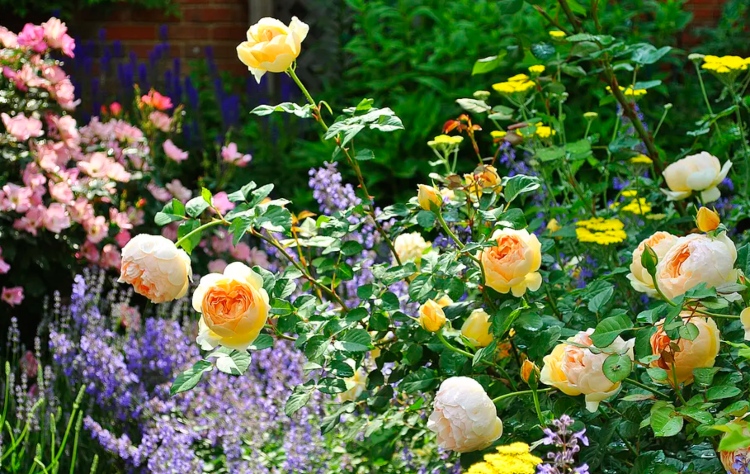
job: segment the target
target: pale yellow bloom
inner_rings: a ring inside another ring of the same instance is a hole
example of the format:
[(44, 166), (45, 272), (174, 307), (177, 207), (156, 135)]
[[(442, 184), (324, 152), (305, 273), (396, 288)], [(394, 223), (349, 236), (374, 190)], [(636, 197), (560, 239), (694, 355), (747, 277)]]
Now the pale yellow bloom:
[(506, 228), (495, 231), (490, 240), (495, 242), (495, 246), (483, 249), (480, 255), (486, 278), (486, 285), (501, 293), (506, 293), (510, 292), (517, 297), (523, 296), (527, 290), (534, 291), (538, 290), (542, 282), (542, 277), (538, 271), (541, 264), (541, 245), (535, 234), (529, 233), (526, 229), (516, 230)]
[(247, 41), (243, 42), (237, 46), (237, 53), (239, 58), (248, 68), (258, 83), (266, 72), (280, 73), (290, 68), (300, 53), (302, 42), (306, 37), (310, 27), (296, 17), (292, 17), (291, 23), (287, 26), (275, 18), (263, 18), (249, 28), (247, 32)]
[(461, 331), (462, 335), (470, 341), (474, 345), (478, 347), (485, 347), (491, 343), (493, 338), (491, 330), (490, 316), (482, 309), (476, 309), (471, 313), (462, 326)]
[(542, 74), (545, 70), (546, 69), (544, 65), (533, 65), (528, 68), (529, 72), (533, 73), (534, 74)]
[(441, 305), (434, 300), (430, 299), (419, 308), (419, 314), (418, 321), (421, 327), (427, 331), (432, 332), (437, 332), (446, 324), (446, 318)]
[(703, 232), (709, 232), (714, 230), (718, 228), (721, 222), (719, 214), (715, 211), (709, 209), (705, 207), (701, 207), (697, 212), (696, 221), (697, 227)]
[(135, 292), (144, 296), (154, 303), (162, 303), (183, 297), (187, 292), (192, 274), (190, 258), (183, 249), (178, 249), (172, 241), (161, 236), (154, 235), (140, 234), (129, 241), (122, 250), (121, 271), (119, 282), (124, 282), (132, 285)]
[(667, 253), (676, 243), (679, 238), (667, 232), (659, 231), (641, 242), (633, 252), (630, 268), (630, 272), (627, 276), (635, 290), (653, 296), (657, 294), (654, 285), (653, 280), (647, 269), (642, 266), (641, 259), (647, 245), (656, 253), (657, 261), (661, 261)]
[(566, 37), (566, 35), (564, 32), (557, 30), (552, 30), (548, 32), (549, 36), (554, 39), (561, 39)]
[(653, 163), (653, 160), (649, 157), (643, 154), (639, 154), (634, 157), (632, 157), (629, 161), (634, 164), (644, 164), (649, 165)]

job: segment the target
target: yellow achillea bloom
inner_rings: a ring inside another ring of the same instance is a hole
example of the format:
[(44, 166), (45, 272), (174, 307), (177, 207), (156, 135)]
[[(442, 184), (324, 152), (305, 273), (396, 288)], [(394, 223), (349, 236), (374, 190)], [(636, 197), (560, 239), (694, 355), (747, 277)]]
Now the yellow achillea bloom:
[[(535, 131), (531, 136), (535, 135), (541, 138), (548, 138), (556, 134), (556, 131), (549, 126), (540, 124), (535, 125)], [(525, 137), (524, 133), (519, 129), (515, 132), (520, 136)]]
[(738, 56), (724, 56), (720, 57), (712, 55), (708, 55), (703, 58), (704, 62), (701, 68), (719, 74), (727, 74), (747, 70), (750, 63), (750, 58), (742, 58)]
[(653, 160), (649, 157), (643, 154), (640, 154), (631, 158), (629, 161), (634, 164), (644, 164), (649, 165), (653, 163)]
[(475, 464), (470, 467), (467, 474), (534, 474), (536, 470), (536, 466), (542, 463), (542, 459), (531, 454), (529, 446), (521, 442), (517, 442), (509, 445), (497, 447), (497, 453), (488, 454), (484, 456), (484, 461)]
[(637, 195), (638, 191), (636, 190), (625, 190), (620, 194), (624, 197), (634, 197)]
[(622, 211), (628, 212), (640, 215), (649, 213), (652, 208), (649, 202), (645, 198), (633, 199), (630, 203), (629, 203), (621, 208)]
[(534, 82), (529, 80), (529, 77), (525, 74), (518, 74), (508, 79), (509, 80), (505, 82), (493, 84), (492, 88), (501, 93), (509, 94), (516, 93), (524, 93), (535, 86)]
[(546, 69), (544, 65), (533, 65), (528, 68), (529, 72), (536, 74), (542, 74), (545, 70)]
[[(647, 89), (635, 89), (631, 86), (626, 87), (618, 86), (625, 96), (639, 97), (647, 94)], [(607, 86), (606, 89), (610, 92), (612, 91), (611, 87)]]
[(623, 222), (617, 219), (605, 219), (600, 217), (596, 217), (586, 220), (580, 221), (576, 223), (576, 233), (577, 237), (580, 242), (589, 242), (601, 245), (608, 245), (624, 241), (627, 237)]
[(443, 146), (457, 146), (463, 141), (463, 137), (459, 136), (451, 136), (443, 134), (443, 135), (436, 136), (432, 141), (428, 141), (428, 146), (432, 147)]
[(557, 30), (552, 30), (548, 32), (550, 37), (554, 39), (561, 39), (567, 36), (566, 35), (564, 32)]
[(502, 131), (494, 130), (492, 131), (491, 132), (491, 137), (497, 139), (505, 137), (507, 134), (507, 132), (506, 131)]

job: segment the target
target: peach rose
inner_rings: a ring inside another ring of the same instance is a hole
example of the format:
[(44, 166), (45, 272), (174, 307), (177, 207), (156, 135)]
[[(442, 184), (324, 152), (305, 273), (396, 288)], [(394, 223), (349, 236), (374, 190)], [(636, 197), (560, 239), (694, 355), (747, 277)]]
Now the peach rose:
[(673, 299), (704, 282), (708, 287), (715, 287), (725, 284), (736, 282), (738, 275), (734, 267), (737, 256), (737, 252), (734, 243), (723, 232), (714, 238), (701, 234), (693, 234), (679, 238), (659, 262), (656, 269), (656, 278), (660, 289), (666, 297)]
[[(720, 333), (714, 319), (692, 316), (690, 311), (685, 311), (681, 314), (683, 319), (697, 326), (699, 333), (693, 341), (682, 338), (672, 341), (663, 329), (664, 319), (656, 324), (657, 330), (651, 337), (650, 342), (653, 355), (662, 357), (652, 362), (650, 366), (664, 369), (668, 374), (668, 380), (671, 385), (675, 379), (680, 383), (690, 384), (693, 380), (693, 368), (708, 368), (713, 367), (720, 348)], [(673, 341), (679, 346), (679, 352), (673, 352), (670, 345)]]
[(263, 287), (263, 278), (242, 262), (234, 262), (226, 266), (223, 274), (212, 273), (202, 277), (192, 299), (193, 309), (202, 314), (197, 341), (204, 350), (211, 350), (218, 345), (237, 350), (246, 350), (258, 336), (266, 322), (269, 310), (269, 298)]
[(441, 448), (461, 453), (470, 452), (486, 448), (502, 435), (503, 427), (502, 422), (497, 416), (496, 408), (482, 386), (476, 381), (468, 377), (452, 377), (445, 380), (441, 385), (435, 397), (433, 404), (434, 411), (428, 419), (427, 428), (436, 433), (438, 444)]
[(627, 276), (635, 290), (652, 296), (656, 295), (652, 277), (645, 268), (641, 265), (641, 258), (646, 246), (652, 247), (658, 258), (658, 262), (662, 260), (668, 251), (677, 242), (678, 238), (670, 233), (661, 231), (654, 234), (641, 242), (633, 253), (632, 260), (630, 267), (630, 272)]
[(467, 191), (473, 195), (477, 195), (485, 190), (499, 192), (502, 190), (501, 183), (501, 179), (495, 167), (491, 165), (483, 165), (475, 169), (472, 174), (465, 174), (464, 177), (466, 181)]
[(237, 46), (237, 53), (239, 58), (248, 68), (255, 77), (258, 83), (266, 72), (281, 73), (290, 68), (300, 53), (302, 43), (308, 34), (309, 26), (294, 16), (288, 27), (276, 19), (266, 17), (261, 19), (247, 30), (247, 41), (243, 42)]
[(427, 331), (432, 332), (437, 332), (443, 327), (446, 322), (446, 317), (440, 304), (435, 301), (430, 299), (420, 307), (418, 321), (421, 327)]
[(122, 250), (121, 263), (121, 274), (118, 281), (127, 283), (132, 285), (135, 292), (144, 296), (155, 303), (162, 303), (183, 297), (187, 292), (192, 273), (190, 258), (184, 250), (178, 249), (172, 241), (161, 236), (141, 234), (131, 239)]
[(706, 152), (702, 152), (698, 154), (687, 156), (666, 167), (663, 174), (669, 190), (662, 190), (667, 196), (669, 200), (679, 200), (687, 198), (694, 192), (700, 192), (702, 202), (707, 203), (718, 200), (721, 195), (717, 187), (726, 177), (732, 164), (729, 160), (722, 167), (717, 157)]
[(541, 246), (537, 237), (526, 230), (501, 229), (494, 232), (490, 240), (496, 241), (496, 246), (484, 249), (479, 255), (483, 264), (487, 286), (503, 294), (510, 292), (517, 297), (523, 296), (527, 290), (536, 291), (541, 286), (542, 278), (538, 271), (541, 264)]
[(475, 347), (486, 347), (492, 342), (493, 338), (491, 330), (490, 316), (482, 309), (476, 309), (471, 313), (462, 326), (461, 331), (462, 335), (468, 339)]
[(438, 209), (442, 206), (443, 200), (441, 193), (436, 187), (419, 184), (418, 187), (418, 202), (421, 208), (428, 211), (433, 207), (438, 208)]
[(633, 352), (634, 340), (625, 341), (619, 336), (608, 348), (604, 348), (607, 353), (598, 351), (595, 353), (586, 347), (594, 345), (590, 337), (595, 329), (589, 329), (585, 332), (581, 332), (567, 340), (576, 344), (561, 343), (554, 348), (551, 354), (545, 356), (543, 360), (544, 364), (540, 376), (540, 381), (546, 385), (554, 386), (566, 394), (572, 396), (585, 395), (586, 408), (591, 412), (595, 412), (600, 402), (616, 394), (621, 386), (621, 382), (611, 382), (604, 373), (602, 367), (609, 354), (614, 352), (628, 355), (633, 360)]

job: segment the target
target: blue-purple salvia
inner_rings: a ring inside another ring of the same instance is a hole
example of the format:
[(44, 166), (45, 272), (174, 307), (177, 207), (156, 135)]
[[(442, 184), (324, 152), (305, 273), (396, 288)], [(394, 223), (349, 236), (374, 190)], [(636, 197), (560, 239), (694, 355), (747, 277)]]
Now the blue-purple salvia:
[(554, 447), (554, 450), (547, 454), (547, 459), (541, 464), (537, 466), (537, 474), (590, 474), (586, 463), (576, 466), (575, 458), (581, 447), (580, 445), (588, 446), (589, 442), (585, 434), (585, 428), (577, 432), (570, 429), (574, 423), (573, 419), (567, 415), (562, 415), (559, 419), (553, 420), (551, 427), (545, 428), (544, 431), (545, 436), (541, 441), (542, 444)]

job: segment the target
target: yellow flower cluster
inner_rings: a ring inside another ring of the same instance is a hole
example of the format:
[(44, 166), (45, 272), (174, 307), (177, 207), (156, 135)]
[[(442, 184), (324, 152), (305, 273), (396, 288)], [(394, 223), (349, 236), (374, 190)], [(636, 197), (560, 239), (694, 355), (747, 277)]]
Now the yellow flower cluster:
[(544, 65), (533, 65), (528, 68), (529, 72), (535, 74), (542, 74), (545, 70), (546, 69)]
[(711, 55), (708, 55), (703, 58), (704, 62), (701, 68), (719, 74), (726, 74), (734, 72), (743, 71), (747, 70), (750, 63), (750, 58), (746, 58), (744, 59), (738, 56), (724, 56), (720, 57)]
[[(540, 138), (548, 138), (555, 135), (556, 131), (549, 126), (540, 124), (535, 125), (535, 132), (530, 136), (536, 136)], [(515, 131), (519, 135), (523, 137), (526, 135), (519, 129)]]
[(497, 139), (504, 138), (507, 134), (507, 132), (505, 131), (494, 130), (492, 131), (491, 132), (491, 136), (493, 139)]
[(635, 197), (638, 193), (638, 191), (636, 190), (625, 190), (620, 194), (624, 197)]
[(561, 39), (567, 36), (566, 35), (563, 31), (556, 30), (552, 30), (548, 32), (550, 37), (554, 39)]
[(644, 198), (639, 198), (633, 200), (629, 203), (621, 208), (622, 211), (628, 212), (640, 215), (646, 214), (650, 212), (652, 208), (649, 202)]
[(443, 135), (436, 136), (432, 141), (428, 141), (428, 146), (432, 147), (445, 146), (450, 147), (459, 145), (463, 141), (463, 137), (459, 136), (451, 136), (443, 134)]
[(577, 222), (576, 234), (579, 241), (594, 243), (601, 245), (608, 245), (624, 241), (627, 237), (623, 222), (617, 219), (606, 219), (599, 217), (589, 219)]
[[(631, 86), (626, 87), (618, 86), (625, 96), (639, 97), (647, 94), (647, 89), (635, 89)], [(606, 86), (607, 91), (611, 92), (612, 90), (610, 86)]]
[(631, 158), (630, 161), (633, 164), (644, 164), (649, 165), (653, 163), (653, 160), (649, 157), (643, 154), (639, 154), (634, 157)]
[(529, 77), (525, 74), (519, 74), (510, 78), (505, 82), (497, 83), (492, 86), (497, 92), (506, 94), (519, 93), (524, 93), (535, 86), (534, 82), (529, 80)]
[(488, 454), (484, 456), (484, 461), (475, 464), (470, 467), (467, 474), (534, 474), (536, 470), (536, 466), (542, 463), (542, 459), (531, 454), (529, 446), (521, 442), (516, 442), (509, 445), (497, 447), (497, 453)]

